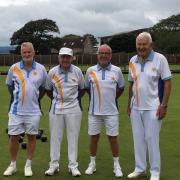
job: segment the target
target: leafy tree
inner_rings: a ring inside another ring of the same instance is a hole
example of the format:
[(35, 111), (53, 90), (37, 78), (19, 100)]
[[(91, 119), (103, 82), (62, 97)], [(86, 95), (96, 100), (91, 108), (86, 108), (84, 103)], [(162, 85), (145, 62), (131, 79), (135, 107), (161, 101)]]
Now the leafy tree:
[(165, 54), (179, 54), (180, 52), (180, 31), (174, 31), (166, 32), (168, 31), (164, 31), (160, 32), (156, 32), (154, 33), (154, 37), (155, 41), (154, 42), (155, 46), (155, 50), (156, 50)]
[[(59, 28), (58, 27), (54, 21), (47, 19), (39, 19), (41, 20), (30, 21), (27, 23), (21, 28), (15, 32), (13, 34), (11, 38), (10, 37), (11, 43), (11, 45), (17, 45), (16, 52), (17, 53), (19, 53), (20, 46), (22, 42), (28, 41), (33, 43), (35, 50), (37, 54), (48, 54), (51, 52), (51, 48), (55, 48), (58, 49), (59, 45), (58, 46), (58, 41), (60, 41), (60, 39), (57, 35), (56, 37), (55, 34), (60, 34)], [(54, 41), (55, 39), (55, 43)]]
[(178, 15), (174, 15), (162, 20), (151, 28), (150, 29), (151, 34), (154, 36), (155, 47), (157, 51), (159, 51), (166, 54), (179, 54), (180, 52), (180, 14), (176, 14)]
[(165, 19), (162, 19), (160, 22), (153, 26), (152, 31), (179, 31), (180, 29), (180, 14), (176, 14), (178, 15), (173, 15)]
[(129, 35), (127, 32), (126, 34), (122, 34), (112, 37), (112, 39), (110, 40), (108, 44), (111, 46), (113, 53), (122, 52), (131, 53), (129, 52), (134, 52), (136, 50), (135, 47), (135, 38), (136, 38), (134, 34), (129, 33)]
[(62, 38), (65, 39), (77, 39), (81, 38), (81, 36), (73, 34), (70, 34), (66, 35)]

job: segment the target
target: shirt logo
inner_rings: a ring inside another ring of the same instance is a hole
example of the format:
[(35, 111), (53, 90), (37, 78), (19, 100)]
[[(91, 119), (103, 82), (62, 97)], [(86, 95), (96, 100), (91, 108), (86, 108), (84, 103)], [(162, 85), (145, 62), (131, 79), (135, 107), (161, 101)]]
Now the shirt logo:
[(37, 74), (37, 72), (35, 71), (33, 71), (33, 76), (36, 76)]
[(117, 83), (117, 81), (115, 77), (111, 77), (112, 82), (110, 83), (112, 84)]
[(72, 78), (72, 81), (75, 82), (77, 82), (75, 81), (77, 80)]
[(111, 77), (111, 80), (115, 81), (116, 79), (113, 77)]
[(153, 72), (157, 72), (157, 70), (154, 66), (152, 69)]

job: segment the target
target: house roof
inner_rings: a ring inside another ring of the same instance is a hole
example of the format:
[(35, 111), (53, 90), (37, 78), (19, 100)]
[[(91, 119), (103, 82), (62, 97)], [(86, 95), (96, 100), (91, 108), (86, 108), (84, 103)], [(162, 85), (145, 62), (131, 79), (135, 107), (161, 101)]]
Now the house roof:
[(67, 47), (72, 49), (79, 48), (84, 48), (84, 46), (85, 38), (76, 38), (72, 39), (68, 38), (66, 39), (62, 39), (62, 47)]

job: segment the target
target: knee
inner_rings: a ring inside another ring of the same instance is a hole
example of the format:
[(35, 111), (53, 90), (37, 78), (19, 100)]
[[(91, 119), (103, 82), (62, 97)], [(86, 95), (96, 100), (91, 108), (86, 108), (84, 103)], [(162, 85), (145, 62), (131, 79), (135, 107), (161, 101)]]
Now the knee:
[(19, 140), (19, 137), (21, 136), (17, 135), (10, 135), (10, 140), (14, 142)]
[(91, 142), (94, 143), (98, 143), (100, 135), (99, 134), (97, 135), (91, 135)]
[(109, 142), (114, 144), (117, 143), (117, 136), (108, 136)]
[(158, 141), (159, 137), (158, 136), (154, 136), (154, 134), (147, 134), (145, 137), (146, 142), (149, 143), (154, 144), (154, 142)]
[(34, 135), (27, 135), (28, 139), (28, 141), (36, 141), (36, 136)]

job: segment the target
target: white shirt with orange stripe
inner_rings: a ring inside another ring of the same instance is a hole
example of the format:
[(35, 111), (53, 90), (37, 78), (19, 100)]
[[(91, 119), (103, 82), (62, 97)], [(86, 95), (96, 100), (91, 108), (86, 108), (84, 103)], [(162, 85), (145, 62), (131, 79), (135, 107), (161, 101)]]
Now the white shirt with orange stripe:
[(71, 64), (70, 69), (66, 72), (61, 69), (59, 65), (56, 66), (49, 71), (46, 82), (46, 89), (50, 91), (52, 90), (53, 92), (53, 96), (51, 110), (54, 114), (66, 114), (76, 112), (81, 112), (80, 103), (78, 97), (78, 91), (84, 89), (84, 79), (81, 69)]
[(87, 69), (85, 80), (85, 88), (90, 90), (90, 99), (89, 110), (89, 114), (96, 115), (116, 115), (119, 113), (118, 111), (116, 99), (116, 92), (117, 88), (124, 88), (124, 79), (120, 68), (111, 64), (109, 64), (107, 68), (104, 69), (99, 66), (99, 64), (96, 65), (91, 67)]
[(30, 71), (27, 71), (24, 67), (23, 61), (21, 60), (20, 62), (16, 63), (10, 67), (6, 80), (6, 84), (12, 88), (13, 92), (13, 98), (11, 103), (10, 108), (9, 114), (24, 115), (41, 115), (41, 112), (38, 99), (39, 97), (39, 88), (41, 87), (45, 87), (46, 76), (47, 76), (46, 70), (44, 66), (34, 61), (33, 62), (32, 67)]
[(141, 64), (138, 55), (133, 56), (130, 61), (129, 66), (129, 70), (128, 81), (133, 82), (133, 86), (132, 91), (133, 91), (133, 95), (131, 99), (131, 107), (137, 110), (155, 110), (159, 107), (160, 102), (158, 94), (158, 84), (160, 79), (164, 80), (163, 81), (171, 79), (171, 74), (167, 60), (162, 54), (152, 51), (148, 57), (145, 61), (145, 63)]

